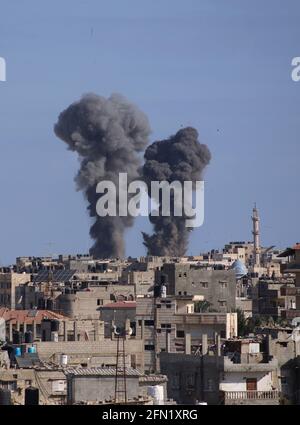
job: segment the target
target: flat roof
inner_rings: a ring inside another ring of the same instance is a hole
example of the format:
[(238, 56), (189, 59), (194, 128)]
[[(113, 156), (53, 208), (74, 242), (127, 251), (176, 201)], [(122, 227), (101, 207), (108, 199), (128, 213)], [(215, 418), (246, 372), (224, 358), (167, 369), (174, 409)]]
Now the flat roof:
[(113, 309), (124, 309), (129, 308), (127, 309), (132, 309), (136, 308), (136, 302), (134, 301), (120, 301), (112, 303), (111, 303), (101, 306), (101, 309), (106, 309), (104, 308)]
[[(64, 370), (65, 375), (86, 376), (110, 376), (114, 377), (116, 373), (116, 369), (112, 367), (102, 368), (104, 367), (96, 367), (92, 368), (68, 368)], [(141, 372), (136, 369), (130, 367), (126, 367), (126, 376), (134, 376), (139, 377), (144, 375)]]

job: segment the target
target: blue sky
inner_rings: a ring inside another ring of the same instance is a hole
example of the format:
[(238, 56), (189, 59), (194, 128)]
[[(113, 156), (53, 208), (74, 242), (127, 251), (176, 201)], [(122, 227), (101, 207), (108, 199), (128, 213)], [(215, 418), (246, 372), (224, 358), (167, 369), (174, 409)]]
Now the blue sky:
[[(73, 179), (78, 167), (77, 159), (53, 133), (53, 126), (60, 111), (83, 94), (90, 91), (106, 96), (118, 91), (137, 104), (148, 116), (153, 130), (151, 141), (173, 134), (183, 125), (192, 125), (198, 129), (201, 141), (209, 146), (213, 157), (206, 173), (205, 224), (191, 235), (189, 253), (196, 254), (204, 250), (221, 247), (230, 240), (251, 239), (251, 210), (256, 200), (261, 214), (262, 243), (266, 245), (288, 246), (300, 240), (299, 230), (300, 84), (291, 81), (291, 59), (300, 55), (300, 5), (298, 1), (259, 0), (165, 0), (161, 1), (123, 0), (105, 2), (101, 0), (71, 0), (44, 2), (34, 0), (7, 2), (2, 2), (0, 13), (0, 55), (7, 61), (7, 82), (0, 82), (0, 180), (1, 184), (0, 231), (1, 235), (0, 264), (11, 263), (16, 256), (87, 252), (91, 244), (88, 233), (90, 224), (83, 195), (75, 190)], [(140, 230), (151, 230), (146, 218), (139, 218), (127, 235), (127, 255), (144, 255)]]

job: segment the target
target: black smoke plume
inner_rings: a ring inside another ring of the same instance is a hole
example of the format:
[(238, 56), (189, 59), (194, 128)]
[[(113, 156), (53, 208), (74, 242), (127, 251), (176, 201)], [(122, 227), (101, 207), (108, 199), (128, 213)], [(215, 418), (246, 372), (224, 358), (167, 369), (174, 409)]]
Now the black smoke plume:
[[(80, 162), (80, 168), (75, 179), (78, 189), (83, 191), (88, 202), (89, 215), (95, 220), (90, 229), (90, 235), (95, 242), (89, 252), (96, 258), (124, 257), (124, 242), (123, 238), (125, 229), (133, 225), (133, 218), (129, 215), (125, 217), (98, 217), (96, 210), (96, 203), (101, 195), (96, 194), (96, 185), (103, 180), (113, 181), (118, 188), (119, 173), (124, 172), (128, 174), (128, 184), (139, 177), (140, 159), (138, 153), (143, 152), (148, 142), (148, 137), (150, 133), (150, 129), (147, 117), (141, 111), (122, 96), (114, 94), (107, 99), (94, 94), (86, 94), (78, 101), (72, 104), (60, 114), (54, 129), (56, 135), (68, 145), (69, 149), (78, 153)], [(118, 196), (117, 198), (117, 212), (118, 210)]]
[[(144, 179), (148, 187), (148, 193), (150, 193), (151, 181), (161, 181), (165, 180), (170, 183), (176, 180), (181, 182), (190, 181), (194, 183), (202, 178), (202, 173), (206, 166), (210, 161), (211, 155), (207, 146), (199, 143), (197, 130), (191, 127), (187, 127), (180, 130), (173, 136), (165, 140), (155, 142), (146, 149), (144, 157), (145, 161), (143, 168), (143, 173)], [(174, 210), (171, 209), (171, 217), (165, 217), (161, 215), (157, 216), (150, 215), (149, 218), (154, 228), (154, 232), (151, 236), (143, 232), (144, 244), (148, 250), (148, 255), (169, 256), (183, 256), (187, 251), (189, 233), (190, 229), (185, 226), (186, 216), (179, 217), (174, 215)], [(161, 199), (158, 200), (160, 214), (161, 212)], [(170, 201), (174, 203), (174, 199)]]

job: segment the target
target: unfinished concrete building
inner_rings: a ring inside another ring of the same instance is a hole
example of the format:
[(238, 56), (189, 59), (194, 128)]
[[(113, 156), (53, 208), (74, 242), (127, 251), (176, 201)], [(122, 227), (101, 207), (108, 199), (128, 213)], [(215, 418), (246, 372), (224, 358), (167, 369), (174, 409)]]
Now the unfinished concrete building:
[[(234, 357), (235, 352), (225, 352), (220, 343), (220, 339), (218, 337), (215, 345), (211, 347), (207, 340), (207, 336), (203, 335), (201, 354), (191, 354), (191, 349), (187, 343), (184, 354), (162, 352), (160, 356), (161, 372), (168, 377), (168, 396), (174, 399), (178, 404), (196, 404), (198, 400), (210, 404), (242, 405), (247, 404), (279, 404), (280, 396), (277, 377), (277, 359), (265, 359), (260, 350), (260, 344), (254, 343), (254, 347), (251, 341), (244, 341), (242, 355)], [(241, 341), (235, 339), (234, 343), (241, 346)]]
[(237, 335), (237, 313), (194, 313), (194, 304), (198, 297), (190, 296), (169, 296), (165, 298), (138, 298), (136, 304), (136, 337), (141, 338), (144, 342), (144, 361), (146, 370), (151, 372), (160, 370), (158, 354), (165, 351), (170, 352), (184, 352), (185, 348), (186, 340), (190, 341), (193, 351), (198, 351), (203, 333), (209, 336), (209, 340), (213, 341), (217, 332), (224, 338), (233, 337)]
[(156, 283), (161, 283), (165, 285), (167, 290), (167, 295), (202, 295), (215, 311), (228, 312), (235, 310), (236, 284), (236, 278), (234, 270), (223, 270), (205, 269), (191, 264), (173, 263), (163, 264), (161, 270), (156, 271)]

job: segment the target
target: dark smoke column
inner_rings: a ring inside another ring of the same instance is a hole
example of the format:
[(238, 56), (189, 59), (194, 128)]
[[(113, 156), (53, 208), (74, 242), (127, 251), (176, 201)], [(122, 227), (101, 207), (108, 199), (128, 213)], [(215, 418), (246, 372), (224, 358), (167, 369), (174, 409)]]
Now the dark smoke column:
[[(96, 258), (124, 257), (124, 242), (123, 238), (125, 229), (133, 224), (132, 216), (120, 217), (98, 217), (96, 210), (96, 203), (101, 195), (96, 193), (96, 185), (103, 180), (109, 180), (115, 182), (117, 189), (119, 173), (128, 173), (128, 184), (139, 177), (138, 169), (141, 165), (138, 153), (144, 151), (148, 141), (150, 129), (147, 117), (135, 106), (119, 95), (113, 94), (108, 99), (94, 94), (86, 94), (78, 101), (72, 104), (60, 114), (54, 129), (56, 135), (68, 145), (69, 149), (78, 153), (80, 162), (80, 168), (75, 179), (78, 190), (83, 190), (88, 203), (89, 215), (95, 220), (90, 230), (90, 235), (95, 241), (89, 252)], [(117, 212), (118, 210), (118, 198), (117, 200)]]
[[(188, 181), (198, 181), (202, 179), (202, 172), (211, 159), (211, 155), (207, 146), (199, 143), (197, 130), (191, 127), (187, 127), (178, 131), (175, 135), (165, 140), (155, 142), (147, 148), (144, 156), (145, 162), (143, 169), (143, 175), (150, 194), (151, 181), (161, 181), (165, 180), (170, 183), (176, 180), (181, 182)], [(147, 248), (149, 255), (168, 256), (183, 256), (186, 252), (188, 244), (188, 238), (190, 229), (185, 226), (185, 217), (174, 216), (174, 212), (171, 208), (171, 217), (155, 216), (149, 216), (150, 220), (154, 227), (154, 235), (149, 235), (143, 232), (144, 244)]]

